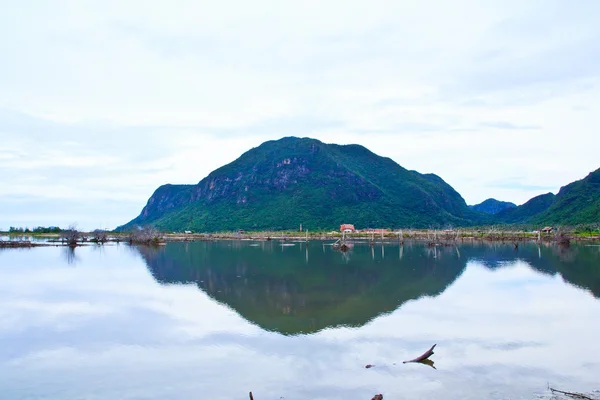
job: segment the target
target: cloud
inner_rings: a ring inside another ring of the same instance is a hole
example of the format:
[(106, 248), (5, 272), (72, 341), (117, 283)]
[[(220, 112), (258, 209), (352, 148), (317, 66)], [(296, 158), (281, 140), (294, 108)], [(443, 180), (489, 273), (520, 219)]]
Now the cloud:
[(511, 96), (516, 105), (527, 101), (541, 102), (549, 98), (579, 91), (589, 90), (598, 76), (600, 61), (593, 55), (600, 51), (600, 32), (590, 16), (600, 10), (596, 2), (585, 1), (581, 7), (570, 7), (564, 3), (552, 1), (541, 6), (529, 4), (513, 9), (514, 13), (492, 25), (487, 29), (481, 39), (487, 45), (475, 49), (469, 56), (469, 65), (456, 75), (454, 81), (447, 86), (463, 93), (484, 94), (503, 93), (505, 97)]
[[(360, 1), (307, 2), (275, 5), (265, 0), (254, 2), (228, 1), (210, 4), (187, 1), (172, 4), (91, 0), (51, 4), (41, 1), (5, 4), (0, 19), (0, 51), (4, 56), (0, 69), (0, 202), (17, 207), (11, 198), (32, 196), (30, 205), (41, 210), (44, 200), (57, 207), (46, 215), (14, 207), (12, 215), (29, 216), (64, 225), (73, 221), (69, 210), (115, 215), (110, 221), (125, 217), (116, 211), (113, 202), (121, 202), (129, 217), (114, 223), (119, 225), (136, 215), (157, 186), (164, 183), (193, 183), (262, 142), (290, 135), (314, 137), (329, 143), (359, 143), (409, 169), (440, 174), (472, 204), (491, 197), (522, 203), (532, 194), (531, 187), (559, 187), (598, 168), (596, 138), (600, 120), (594, 110), (598, 108), (600, 67), (598, 57), (600, 33), (595, 16), (599, 11), (597, 2), (585, 0), (575, 8), (558, 1), (539, 3), (464, 0), (452, 4), (439, 0), (424, 3), (375, 1), (367, 7)], [(521, 185), (496, 187), (495, 182), (509, 182), (505, 177), (516, 177)], [(0, 226), (19, 222), (7, 212)], [(65, 207), (51, 202), (61, 199)]]
[(86, 199), (77, 198), (77, 193), (70, 193), (65, 187), (63, 193), (54, 190), (51, 194), (57, 197), (40, 196), (34, 191), (17, 196), (13, 195), (6, 195), (0, 196), (0, 219), (6, 230), (10, 226), (24, 226), (32, 228), (38, 226), (58, 226), (65, 228), (74, 222), (79, 228), (92, 230), (98, 228), (111, 229), (129, 219), (140, 211), (145, 199), (141, 200), (113, 200), (105, 198), (102, 191), (96, 198)]
[(484, 122), (480, 124), (483, 127), (499, 129), (512, 130), (518, 130), (541, 129), (541, 126), (536, 126), (524, 125), (522, 126), (514, 124), (510, 122), (504, 121), (497, 121), (495, 122)]
[(540, 194), (546, 193), (550, 191), (556, 191), (556, 187), (548, 186), (542, 186), (522, 183), (518, 181), (508, 181), (504, 182), (500, 182), (490, 185), (497, 188), (516, 189), (530, 191), (535, 191), (540, 192)]

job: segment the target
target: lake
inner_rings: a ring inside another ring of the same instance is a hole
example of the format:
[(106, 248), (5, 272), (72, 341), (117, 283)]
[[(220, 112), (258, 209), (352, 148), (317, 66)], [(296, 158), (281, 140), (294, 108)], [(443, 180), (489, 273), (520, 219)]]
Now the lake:
[[(589, 392), (600, 389), (600, 246), (573, 245), (569, 248), (523, 244), (516, 250), (512, 245), (478, 243), (430, 249), (421, 243), (356, 244), (350, 253), (337, 252), (327, 243), (224, 241), (173, 243), (155, 249), (122, 245), (88, 246), (72, 249), (57, 247), (0, 250), (0, 392), (5, 399), (113, 399), (247, 399), (251, 390), (256, 400), (345, 399), (368, 400), (379, 392), (387, 399), (526, 399), (549, 398), (548, 385), (562, 390)], [(401, 362), (418, 356), (435, 344), (434, 366)]]

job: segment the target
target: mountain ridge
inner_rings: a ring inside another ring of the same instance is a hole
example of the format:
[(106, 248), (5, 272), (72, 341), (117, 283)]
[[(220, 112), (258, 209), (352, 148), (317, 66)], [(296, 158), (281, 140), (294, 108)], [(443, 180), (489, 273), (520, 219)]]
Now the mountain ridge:
[(560, 188), (560, 189), (551, 205), (546, 209), (532, 218), (531, 222), (536, 223), (577, 225), (579, 224), (600, 223), (600, 168), (591, 172), (585, 177)]
[(166, 184), (156, 189), (139, 215), (116, 230), (129, 230), (139, 225), (152, 225), (162, 230), (177, 231), (187, 230), (209, 232), (229, 230), (296, 230), (301, 225), (310, 230), (337, 229), (341, 223), (353, 223), (359, 228), (391, 227), (396, 228), (439, 228), (493, 224), (519, 224), (524, 225), (593, 223), (600, 220), (600, 168), (582, 179), (562, 187), (558, 194), (548, 193), (536, 196), (518, 207), (512, 203), (489, 199), (475, 206), (468, 206), (460, 194), (438, 175), (408, 170), (389, 158), (380, 156), (360, 145), (327, 144), (312, 138), (285, 137), (281, 139), (268, 141), (247, 151), (235, 160), (213, 171), (195, 184), (180, 185)]
[(497, 221), (502, 223), (511, 224), (515, 223), (519, 224), (528, 223), (532, 218), (548, 209), (553, 202), (554, 202), (555, 196), (552, 192), (536, 196), (519, 206), (505, 209), (499, 212), (494, 216)]
[(213, 171), (195, 185), (163, 185), (156, 190), (138, 217), (119, 229), (127, 229), (136, 225), (151, 224), (161, 229), (208, 231), (246, 229), (297, 229), (300, 223), (310, 229), (333, 229), (346, 221), (365, 227), (397, 225), (426, 228), (430, 226), (463, 225), (482, 218), (479, 214), (469, 209), (460, 194), (438, 176), (433, 174), (423, 174), (405, 169), (390, 158), (379, 156), (360, 145), (326, 144), (315, 139), (287, 137), (273, 141), (268, 141), (244, 153), (237, 159)]
[(481, 212), (488, 214), (495, 214), (506, 209), (513, 208), (517, 207), (517, 205), (511, 202), (500, 201), (493, 198), (489, 198), (478, 204), (468, 206), (472, 209), (476, 211)]

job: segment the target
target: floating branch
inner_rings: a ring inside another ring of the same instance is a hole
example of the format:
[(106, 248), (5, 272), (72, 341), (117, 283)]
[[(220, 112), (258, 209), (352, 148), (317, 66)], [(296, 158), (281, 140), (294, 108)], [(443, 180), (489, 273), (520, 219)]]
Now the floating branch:
[(583, 394), (582, 393), (570, 392), (563, 391), (552, 388), (550, 388), (551, 392), (554, 393), (558, 393), (566, 395), (573, 398), (588, 400), (599, 400)]
[[(383, 400), (383, 395), (381, 394), (375, 394), (377, 395), (373, 396), (371, 400)], [(254, 400), (252, 393), (253, 392), (249, 392), (249, 394), (250, 400)]]
[(438, 344), (434, 344), (430, 349), (420, 356), (412, 360), (407, 361), (403, 361), (403, 363), (421, 363), (426, 360), (431, 356), (434, 354), (433, 350), (436, 346)]

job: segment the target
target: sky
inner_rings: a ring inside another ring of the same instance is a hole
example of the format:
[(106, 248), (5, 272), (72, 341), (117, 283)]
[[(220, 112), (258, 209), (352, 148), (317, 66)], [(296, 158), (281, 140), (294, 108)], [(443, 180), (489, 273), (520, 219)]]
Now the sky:
[(0, 227), (77, 224), (81, 229), (114, 228), (136, 217), (156, 188), (165, 183), (194, 183), (262, 142), (287, 136), (312, 137), (327, 143), (359, 144), (410, 169), (439, 175), (473, 205), (491, 197), (520, 204), (537, 195), (554, 191), (600, 167), (600, 2), (595, 0), (565, 1), (460, 0), (404, 1), (191, 1), (106, 0), (0, 1)]

